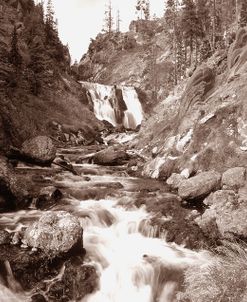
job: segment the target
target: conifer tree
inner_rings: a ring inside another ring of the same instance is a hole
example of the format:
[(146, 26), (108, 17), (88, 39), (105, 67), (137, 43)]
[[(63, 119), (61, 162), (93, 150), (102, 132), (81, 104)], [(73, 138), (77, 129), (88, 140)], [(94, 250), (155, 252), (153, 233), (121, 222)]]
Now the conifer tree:
[(147, 0), (145, 1), (144, 12), (145, 20), (149, 20), (150, 18), (150, 4), (149, 0)]
[(116, 25), (116, 32), (120, 32), (120, 23), (121, 21), (120, 16), (120, 12), (121, 11), (117, 10)]
[(15, 25), (13, 30), (11, 42), (11, 47), (9, 55), (9, 62), (14, 65), (17, 70), (19, 70), (21, 67), (22, 63), (22, 59), (21, 55), (19, 51), (18, 44), (18, 36), (17, 31)]
[(108, 32), (106, 33), (111, 34), (113, 31), (113, 24), (114, 26), (113, 18), (113, 14), (112, 9), (113, 11), (111, 0), (109, 0), (109, 2), (106, 9), (105, 14), (104, 26), (103, 31)]
[(184, 32), (185, 42), (186, 48), (188, 45), (190, 49), (189, 64), (190, 66), (192, 62), (192, 54), (196, 43), (196, 39), (198, 35), (198, 20), (196, 12), (196, 8), (194, 3), (193, 0), (183, 0), (183, 8), (182, 23), (182, 27)]
[(240, 27), (243, 27), (247, 25), (247, 4), (246, 0), (242, 0), (240, 14)]
[(56, 32), (56, 23), (54, 19), (54, 11), (53, 7), (52, 0), (48, 0), (46, 9), (45, 24), (46, 33), (47, 39), (48, 40), (54, 39), (54, 32)]
[(136, 9), (137, 13), (138, 11), (140, 15), (140, 19), (142, 20), (144, 15), (145, 20), (149, 20), (150, 18), (150, 5), (149, 0), (137, 0)]

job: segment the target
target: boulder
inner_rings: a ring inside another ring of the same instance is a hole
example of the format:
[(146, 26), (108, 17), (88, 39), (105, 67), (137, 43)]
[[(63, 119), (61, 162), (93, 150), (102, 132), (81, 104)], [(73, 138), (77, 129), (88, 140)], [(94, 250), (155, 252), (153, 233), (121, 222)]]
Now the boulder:
[(47, 295), (49, 301), (60, 302), (62, 297), (64, 301), (80, 301), (87, 295), (93, 293), (97, 289), (98, 285), (98, 278), (96, 270), (93, 265), (85, 264), (78, 258), (73, 261), (68, 261), (65, 263), (65, 267), (63, 276), (59, 279), (55, 280), (51, 285), (48, 290)]
[(20, 151), (23, 158), (31, 162), (42, 165), (48, 165), (52, 163), (56, 156), (56, 148), (53, 143), (53, 142), (49, 137), (43, 136), (38, 136), (36, 137), (28, 140), (24, 142)]
[(64, 211), (60, 211), (58, 212), (47, 212), (43, 214), (37, 222), (35, 222), (26, 229), (23, 239), (23, 243), (30, 247), (34, 248), (38, 248), (44, 252), (48, 254), (54, 255), (58, 255), (62, 253), (66, 253), (76, 246), (82, 248), (82, 232), (83, 232), (78, 219), (70, 214)]
[(9, 244), (11, 240), (11, 238), (10, 233), (5, 230), (0, 230), (0, 245)]
[(236, 167), (229, 169), (223, 173), (222, 178), (222, 186), (224, 186), (229, 189), (238, 189), (243, 186), (246, 180), (246, 169), (243, 167)]
[(180, 185), (180, 184), (184, 179), (185, 181), (185, 177), (180, 174), (175, 173), (171, 173), (173, 174), (168, 178), (166, 182), (170, 187), (171, 189), (176, 190), (177, 190)]
[(97, 152), (93, 157), (93, 161), (95, 164), (104, 165), (121, 165), (123, 164), (130, 158), (126, 151), (122, 149), (110, 147), (104, 150)]
[(53, 205), (63, 197), (63, 195), (61, 191), (55, 187), (51, 186), (47, 186), (49, 187), (45, 187), (40, 190), (39, 195), (36, 201), (36, 207), (40, 209), (44, 209), (48, 208)]
[(181, 198), (186, 200), (190, 200), (199, 199), (205, 197), (211, 193), (211, 192), (216, 190), (220, 188), (221, 176), (222, 175), (214, 171), (207, 171), (209, 172), (204, 172), (200, 173), (197, 175), (188, 179), (186, 179), (180, 182), (178, 189), (178, 193)]
[(247, 219), (246, 221), (247, 214), (246, 201), (241, 200), (238, 195), (232, 190), (220, 190), (209, 195), (203, 202), (210, 207), (205, 211), (201, 217), (199, 217), (195, 220), (200, 227), (203, 231), (205, 233), (211, 237), (215, 238), (226, 239), (232, 239), (235, 237), (246, 239), (247, 237)]
[(31, 202), (32, 198), (28, 190), (26, 181), (25, 177), (17, 177), (15, 174), (13, 169), (11, 165), (9, 165), (6, 158), (0, 155), (0, 210), (6, 210), (19, 208), (23, 208)]

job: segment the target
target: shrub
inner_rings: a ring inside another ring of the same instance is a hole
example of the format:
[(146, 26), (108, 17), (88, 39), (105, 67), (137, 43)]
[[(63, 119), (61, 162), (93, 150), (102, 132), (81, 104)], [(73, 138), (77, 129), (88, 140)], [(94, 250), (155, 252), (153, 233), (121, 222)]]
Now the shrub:
[(202, 267), (190, 267), (185, 273), (184, 292), (178, 294), (178, 302), (200, 302), (204, 301), (213, 302), (245, 302), (247, 297), (247, 245), (244, 243), (241, 244), (228, 242), (224, 242), (223, 247), (218, 248), (217, 252), (214, 259), (209, 265)]

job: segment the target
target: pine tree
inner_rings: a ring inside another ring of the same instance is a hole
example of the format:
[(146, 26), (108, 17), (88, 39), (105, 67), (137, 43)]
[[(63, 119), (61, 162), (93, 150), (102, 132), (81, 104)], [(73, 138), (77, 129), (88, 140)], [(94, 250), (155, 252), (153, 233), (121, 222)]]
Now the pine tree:
[(247, 4), (246, 0), (242, 0), (241, 6), (240, 17), (240, 21), (239, 23), (240, 27), (243, 27), (247, 25)]
[(54, 10), (52, 2), (52, 0), (48, 0), (47, 4), (45, 20), (45, 28), (46, 40), (46, 44), (48, 47), (47, 51), (50, 55), (51, 58), (56, 60), (58, 62), (64, 63), (65, 59), (65, 49), (60, 40), (58, 36), (58, 32), (57, 21), (54, 17)]
[(48, 40), (54, 39), (54, 31), (55, 33), (57, 28), (56, 21), (54, 19), (54, 11), (53, 7), (52, 0), (48, 0), (46, 10), (45, 22), (45, 26), (47, 39), (48, 43), (50, 41)]
[(140, 14), (140, 19), (142, 20), (144, 16), (147, 21), (150, 17), (150, 5), (149, 0), (137, 0), (136, 8), (136, 12)]
[(145, 20), (149, 20), (150, 18), (150, 4), (149, 0), (147, 0), (145, 1), (144, 12)]
[(17, 31), (15, 25), (13, 31), (12, 35), (11, 44), (11, 49), (9, 55), (9, 62), (14, 65), (17, 70), (20, 70), (22, 63), (22, 57), (19, 51), (18, 44), (18, 36)]
[(105, 17), (103, 31), (108, 32), (106, 33), (111, 34), (113, 31), (113, 27), (114, 23), (113, 20), (112, 5), (111, 0), (109, 0), (109, 2), (106, 9), (105, 13)]
[(120, 32), (120, 23), (121, 21), (120, 16), (120, 12), (121, 11), (117, 10), (116, 25), (116, 32)]
[(182, 27), (184, 32), (185, 42), (186, 48), (188, 44), (190, 49), (189, 64), (190, 66), (192, 62), (192, 55), (194, 48), (196, 44), (196, 39), (198, 35), (198, 20), (196, 12), (196, 8), (194, 3), (193, 0), (183, 0), (183, 7), (182, 24), (181, 28)]
[(178, 79), (178, 41), (177, 37), (178, 29), (178, 21), (177, 0), (168, 0), (166, 4), (166, 8), (165, 13), (164, 15), (167, 27), (171, 30), (171, 38), (173, 47), (174, 67), (174, 83), (176, 86)]

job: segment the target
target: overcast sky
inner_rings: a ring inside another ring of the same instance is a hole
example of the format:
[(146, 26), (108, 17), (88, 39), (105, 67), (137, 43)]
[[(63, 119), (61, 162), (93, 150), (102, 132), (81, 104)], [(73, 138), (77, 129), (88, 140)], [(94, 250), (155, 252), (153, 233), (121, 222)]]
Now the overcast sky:
[[(101, 32), (103, 23), (105, 7), (109, 0), (53, 0), (53, 4), (58, 22), (58, 28), (60, 37), (63, 43), (68, 43), (73, 62), (76, 58), (79, 61), (84, 53), (86, 53), (90, 42), (90, 38), (95, 38), (98, 33)], [(115, 17), (117, 8), (120, 10), (121, 26), (121, 31), (127, 31), (131, 20), (136, 19), (135, 10), (135, 5), (138, 0), (112, 0), (113, 11)], [(151, 15), (155, 14), (160, 17), (163, 14), (164, 6), (164, 0), (150, 0), (151, 6)]]

